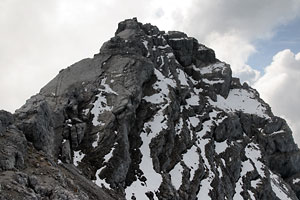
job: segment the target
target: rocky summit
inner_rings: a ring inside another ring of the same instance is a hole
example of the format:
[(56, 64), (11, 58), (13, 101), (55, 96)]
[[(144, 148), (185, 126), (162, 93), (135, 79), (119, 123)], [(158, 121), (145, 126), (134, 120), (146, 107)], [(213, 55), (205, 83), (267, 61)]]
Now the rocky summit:
[(300, 198), (300, 152), (294, 141), (291, 130), (285, 120), (273, 115), (270, 108), (259, 96), (258, 92), (245, 83), (241, 84), (238, 78), (234, 78), (229, 65), (217, 59), (213, 50), (199, 43), (195, 38), (189, 37), (184, 32), (172, 31), (167, 33), (150, 24), (142, 24), (135, 18), (120, 22), (114, 37), (105, 43), (94, 57), (82, 60), (63, 70), (52, 80), (13, 114), (0, 110), (0, 200), (89, 200), (111, 200), (115, 199), (140, 200), (198, 200), (202, 199), (225, 200), (255, 199), (264, 200), (288, 199), (295, 200)]

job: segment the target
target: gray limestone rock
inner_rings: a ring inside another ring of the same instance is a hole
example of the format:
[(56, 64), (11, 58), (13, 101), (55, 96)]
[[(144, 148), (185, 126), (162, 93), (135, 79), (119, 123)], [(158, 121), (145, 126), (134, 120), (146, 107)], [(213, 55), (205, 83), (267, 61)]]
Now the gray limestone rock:
[(214, 137), (217, 142), (222, 142), (226, 140), (226, 139), (233, 140), (241, 139), (243, 135), (242, 127), (240, 123), (240, 120), (237, 115), (232, 115), (231, 113), (228, 117), (219, 124), (216, 127), (214, 131)]
[(52, 113), (47, 102), (42, 95), (37, 95), (29, 99), (26, 104), (16, 111), (15, 115), (16, 119), (16, 124), (19, 129), (23, 131), (27, 139), (28, 140), (33, 143), (33, 144), (38, 150), (42, 150), (52, 155), (54, 143), (54, 133), (53, 126)]
[(4, 133), (9, 125), (13, 124), (14, 120), (14, 118), (12, 114), (6, 111), (2, 110), (0, 110), (0, 136), (4, 135)]
[(0, 171), (2, 170), (23, 169), (25, 166), (25, 158), (27, 151), (27, 142), (22, 132), (21, 132), (15, 128), (10, 128), (1, 136), (0, 137)]
[(61, 160), (66, 163), (70, 163), (72, 161), (71, 152), (71, 145), (69, 140), (65, 140), (62, 144), (61, 156)]

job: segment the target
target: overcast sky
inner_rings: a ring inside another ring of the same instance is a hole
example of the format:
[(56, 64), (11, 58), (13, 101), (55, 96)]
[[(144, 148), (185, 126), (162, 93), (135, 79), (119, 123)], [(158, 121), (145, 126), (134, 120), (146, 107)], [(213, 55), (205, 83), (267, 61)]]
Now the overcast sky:
[(181, 30), (196, 38), (202, 43), (214, 49), (219, 59), (231, 64), (235, 76), (239, 77), (259, 90), (263, 99), (270, 104), (274, 113), (286, 118), (293, 129), (296, 140), (300, 143), (300, 106), (298, 102), (300, 98), (300, 0), (185, 0), (150, 0), (146, 1), (138, 0), (55, 0), (48, 1), (36, 0), (0, 0), (0, 7), (0, 101), (0, 109), (4, 109), (12, 112), (24, 104), (26, 99), (38, 92), (40, 88), (48, 82), (62, 69), (86, 57), (93, 57), (93, 54), (98, 53), (102, 43), (112, 37), (117, 27), (117, 23), (127, 18), (137, 17), (139, 21), (156, 25), (162, 30)]

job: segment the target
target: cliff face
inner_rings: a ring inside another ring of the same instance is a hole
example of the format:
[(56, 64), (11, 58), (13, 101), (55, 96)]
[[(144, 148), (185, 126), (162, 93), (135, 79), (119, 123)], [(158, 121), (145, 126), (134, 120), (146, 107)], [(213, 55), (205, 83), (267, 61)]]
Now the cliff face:
[(24, 105), (13, 114), (4, 111), (0, 111), (0, 199), (139, 199), (181, 199), (185, 200), (206, 199), (298, 199), (300, 195), (300, 152), (292, 137), (292, 133), (285, 120), (273, 115), (269, 106), (260, 98), (257, 92), (246, 84), (241, 85), (238, 78), (233, 78), (229, 65), (216, 59), (214, 51), (181, 32), (164, 32), (149, 24), (141, 24), (134, 18), (119, 23), (115, 36), (103, 45), (99, 53), (91, 59), (84, 59), (63, 70)]

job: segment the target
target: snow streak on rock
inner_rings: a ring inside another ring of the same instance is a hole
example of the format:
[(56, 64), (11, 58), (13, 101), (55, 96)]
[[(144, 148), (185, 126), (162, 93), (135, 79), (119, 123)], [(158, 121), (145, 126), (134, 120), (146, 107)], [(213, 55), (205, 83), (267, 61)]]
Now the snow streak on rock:
[[(252, 187), (256, 188), (261, 181), (261, 179), (266, 178), (265, 171), (266, 166), (262, 163), (261, 158), (262, 160), (262, 155), (258, 145), (253, 143), (249, 143), (245, 149), (245, 154), (247, 158), (247, 160), (243, 162), (242, 163), (242, 167), (239, 180), (236, 184), (236, 188), (235, 190), (236, 192), (233, 198), (235, 200), (243, 200), (243, 198), (240, 194), (244, 191), (243, 188), (242, 188), (244, 184), (243, 179), (247, 174), (248, 172), (252, 172), (255, 170), (257, 171), (260, 177), (256, 180), (252, 181), (251, 182)], [(248, 191), (245, 191), (250, 195), (252, 195), (252, 193), (249, 189)]]
[[(143, 176), (148, 180), (145, 181), (137, 180), (130, 186), (126, 188), (126, 198), (130, 200), (133, 195), (137, 199), (143, 199), (147, 198), (146, 193), (151, 191), (153, 192), (157, 191), (162, 179), (161, 175), (155, 171), (153, 166), (152, 159), (150, 153), (150, 146), (151, 140), (155, 137), (162, 131), (168, 129), (167, 120), (167, 116), (164, 115), (164, 110), (169, 106), (170, 100), (168, 96), (169, 94), (169, 87), (175, 87), (176, 85), (175, 81), (164, 76), (159, 70), (155, 69), (154, 73), (157, 77), (157, 81), (152, 88), (158, 92), (150, 96), (145, 96), (144, 99), (148, 102), (159, 105), (159, 109), (150, 121), (145, 123), (143, 131), (141, 134), (141, 136), (143, 143), (139, 150), (143, 153), (142, 161), (140, 164), (140, 168), (144, 174)], [(154, 194), (154, 199), (157, 199), (155, 192)]]
[(188, 81), (187, 83), (187, 79), (185, 73), (182, 71), (184, 70), (178, 69), (177, 68), (178, 79), (180, 80), (181, 84), (181, 85), (185, 86), (189, 86)]
[(265, 166), (262, 161), (262, 155), (260, 149), (258, 145), (253, 143), (249, 143), (245, 149), (245, 153), (246, 157), (250, 159), (252, 162), (258, 173), (262, 178), (265, 177)]
[(103, 78), (105, 79), (102, 79), (100, 86), (105, 88), (102, 89), (102, 88), (99, 89), (99, 93), (100, 94), (96, 95), (97, 99), (93, 104), (93, 109), (92, 107), (91, 112), (94, 116), (92, 122), (94, 126), (101, 126), (105, 125), (105, 123), (101, 121), (99, 121), (98, 117), (106, 111), (111, 111), (112, 109), (112, 107), (108, 105), (107, 104), (107, 100), (105, 96), (105, 95), (110, 94), (119, 95), (114, 91), (112, 90), (108, 84), (106, 84), (106, 82), (107, 78)]
[(118, 144), (116, 142), (113, 147), (108, 154), (106, 154), (104, 158), (104, 163), (103, 161), (104, 165), (101, 168), (97, 170), (95, 175), (96, 179), (96, 180), (93, 182), (97, 185), (101, 187), (103, 187), (103, 186), (109, 189), (110, 189), (110, 185), (107, 183), (105, 179), (101, 179), (99, 175), (100, 175), (101, 171), (106, 167), (106, 165), (111, 158), (112, 158), (114, 150), (115, 150), (115, 146)]
[(99, 138), (100, 136), (99, 135), (100, 133), (99, 132), (95, 135), (97, 136), (95, 141), (92, 143), (92, 147), (95, 148), (98, 146)]
[(215, 176), (211, 169), (211, 167), (206, 155), (205, 150), (205, 146), (211, 141), (208, 139), (201, 139), (197, 141), (200, 148), (201, 152), (202, 159), (204, 160), (204, 166), (205, 164), (206, 171), (208, 174), (208, 176), (204, 179), (201, 182), (200, 190), (199, 191), (197, 195), (198, 199), (204, 198), (205, 199), (211, 199), (210, 195), (208, 194), (211, 192), (212, 188), (211, 184)]
[(147, 55), (145, 56), (149, 57), (150, 55), (150, 53), (148, 47), (148, 41), (144, 40), (142, 42), (145, 47), (147, 51)]
[(288, 196), (289, 193), (286, 185), (279, 181), (279, 177), (275, 174), (273, 172), (269, 171), (271, 180), (271, 186), (273, 191), (279, 199), (290, 200), (292, 199)]
[(159, 70), (155, 69), (155, 71), (154, 72), (157, 78), (157, 82), (154, 84), (153, 89), (157, 90), (157, 91), (161, 90), (160, 92), (156, 93), (151, 96), (145, 96), (144, 99), (148, 102), (156, 104), (164, 103), (164, 101), (170, 101), (168, 97), (169, 93), (169, 88), (167, 87), (174, 87), (176, 86), (176, 82), (173, 80), (164, 76)]

